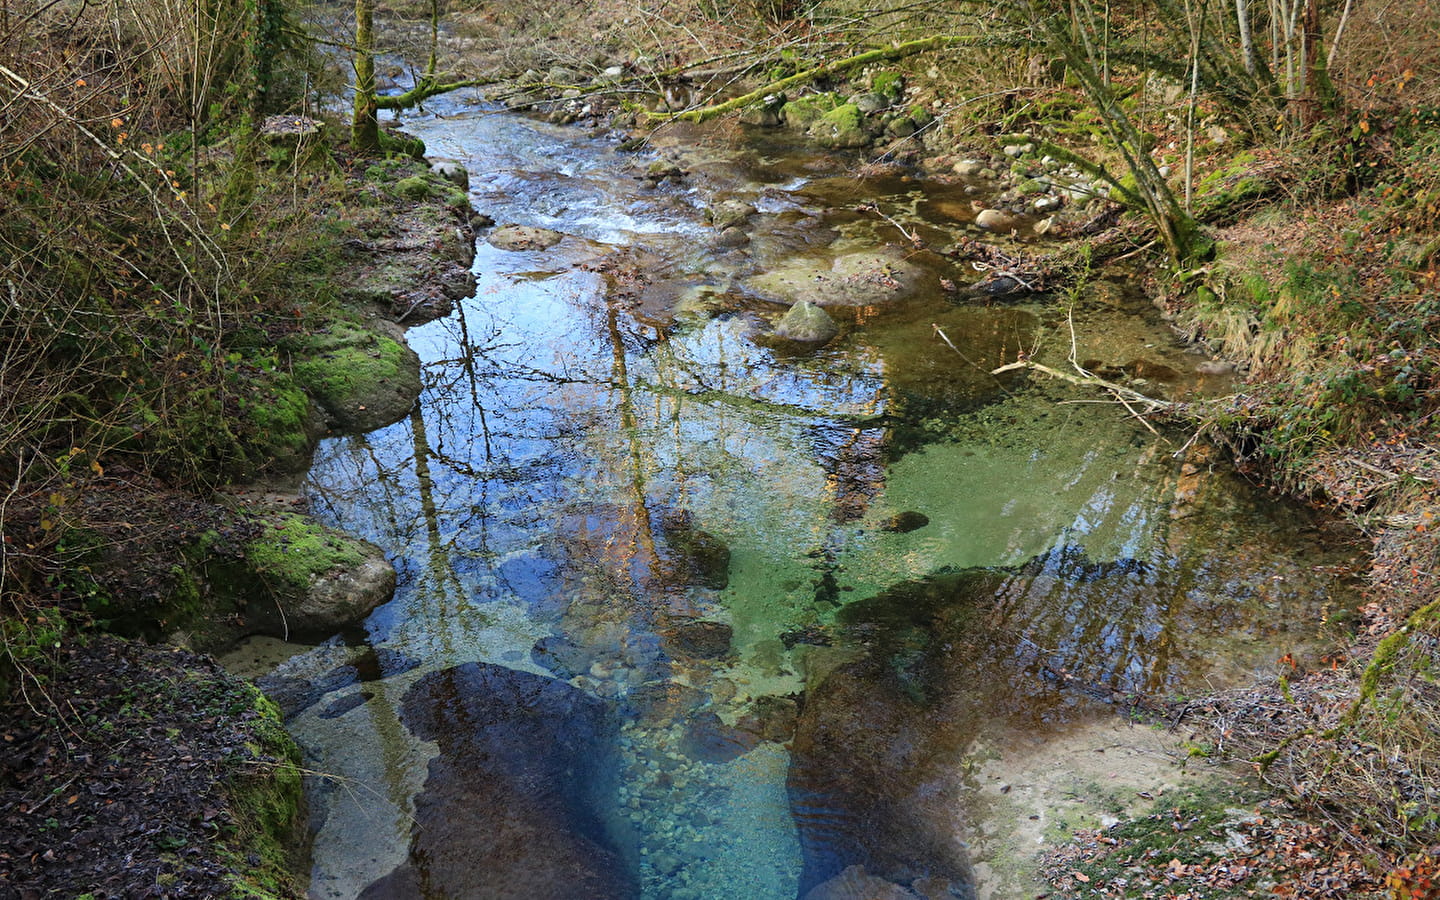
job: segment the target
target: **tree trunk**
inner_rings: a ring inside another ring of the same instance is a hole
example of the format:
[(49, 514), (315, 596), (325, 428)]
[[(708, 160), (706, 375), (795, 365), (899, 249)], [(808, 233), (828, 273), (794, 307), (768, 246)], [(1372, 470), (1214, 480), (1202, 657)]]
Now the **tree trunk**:
[(1236, 13), (1243, 64), (1246, 72), (1253, 76), (1257, 74), (1257, 66), (1250, 17), (1248, 0), (1235, 0)]
[(378, 153), (380, 149), (377, 102), (375, 83), (373, 11), (373, 0), (355, 0), (355, 16), (356, 26), (354, 59), (355, 83), (351, 141), (353, 149), (362, 153)]

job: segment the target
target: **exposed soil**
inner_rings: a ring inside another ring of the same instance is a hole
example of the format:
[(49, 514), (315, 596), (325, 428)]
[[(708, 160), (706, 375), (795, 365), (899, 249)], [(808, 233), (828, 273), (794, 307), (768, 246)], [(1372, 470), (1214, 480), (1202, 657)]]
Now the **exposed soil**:
[[(147, 646), (98, 635), (82, 645), (72, 643), (34, 675), (0, 712), (0, 898), (207, 898), (232, 895), (243, 877), (238, 870), (262, 868), (258, 855), (233, 849), (251, 838), (252, 824), (234, 816), (237, 788), (247, 778), (265, 776), (290, 762), (267, 754), (274, 751), (277, 720), (251, 686), (226, 674), (213, 660), (173, 648)], [(274, 896), (298, 896), (282, 879)]]

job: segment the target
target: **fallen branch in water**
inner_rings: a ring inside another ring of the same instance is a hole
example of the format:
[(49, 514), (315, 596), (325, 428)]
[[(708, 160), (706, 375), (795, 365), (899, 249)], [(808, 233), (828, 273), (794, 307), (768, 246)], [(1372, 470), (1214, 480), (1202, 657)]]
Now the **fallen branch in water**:
[(1181, 408), (1181, 404), (1150, 397), (1134, 390), (1092, 375), (1072, 375), (1024, 358), (992, 370), (990, 374), (995, 375), (1022, 369), (1030, 369), (1078, 386), (1101, 388), (1110, 392), (1139, 421), (1149, 430), (1158, 436), (1158, 432), (1143, 416), (1142, 412), (1132, 404), (1147, 406), (1146, 412), (1158, 412), (1177, 413)]

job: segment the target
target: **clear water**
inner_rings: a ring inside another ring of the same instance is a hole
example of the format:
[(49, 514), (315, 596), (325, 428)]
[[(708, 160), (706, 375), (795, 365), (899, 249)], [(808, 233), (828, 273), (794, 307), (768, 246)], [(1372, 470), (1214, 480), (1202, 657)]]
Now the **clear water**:
[[(340, 714), (327, 697), (290, 722), (317, 770), (313, 897), (353, 897), (403, 862), (416, 832), (417, 801), (444, 743), (419, 739), (405, 723), (405, 694), (429, 673), (476, 661), (567, 682), (614, 714), (586, 794), (641, 898), (795, 898), (846, 863), (846, 830), (864, 832), (871, 810), (821, 798), (805, 780), (872, 780), (884, 796), (888, 830), (953, 831), (909, 872), (965, 871), (964, 846), (964, 750), (979, 732), (1025, 727), (1032, 735), (1107, 711), (1105, 695), (1140, 690), (1164, 696), (1261, 672), (1345, 598), (1343, 587), (1317, 572), (1308, 522), (1216, 474), (1195, 503), (1185, 502), (1175, 449), (1110, 405), (1056, 402), (1080, 396), (984, 373), (1025, 349), (1063, 359), (1069, 343), (1063, 313), (1050, 308), (957, 305), (933, 285), (896, 307), (836, 310), (846, 333), (816, 352), (776, 346), (762, 332), (783, 310), (747, 293), (745, 277), (782, 262), (895, 239), (893, 226), (845, 211), (863, 196), (937, 235), (956, 228), (960, 186), (806, 177), (797, 159), (756, 158), (740, 145), (709, 147), (687, 186), (654, 188), (634, 177), (636, 162), (601, 139), (449, 102), (445, 117), (409, 122), (435, 153), (467, 163), (475, 206), (499, 220), (554, 228), (572, 236), (550, 252), (510, 253), (479, 244), (476, 295), (448, 318), (412, 330), (408, 338), (425, 362), (425, 395), (410, 419), (371, 434), (325, 441), (305, 485), (318, 515), (382, 546), (401, 574), (397, 597), (365, 622), (368, 644), (394, 662), (376, 678), (341, 685), (334, 698), (362, 691), (366, 701)], [(862, 699), (837, 726), (885, 736), (911, 702), (927, 721), (913, 755), (887, 768), (857, 742), (855, 772), (807, 770), (791, 758), (793, 726), (760, 740), (748, 729), (768, 709), (827, 709), (817, 690), (828, 671), (887, 652), (903, 691), (854, 681)], [(1184, 370), (1185, 354), (1141, 311), (1086, 306), (1075, 320), (1101, 355), (1123, 364), (1138, 353)], [(748, 251), (714, 250), (701, 212), (708, 183), (767, 209)], [(354, 649), (335, 641), (283, 662), (279, 673), (312, 678), (352, 659)], [(684, 551), (695, 532), (729, 547), (728, 578), (700, 572)], [(696, 619), (730, 626), (729, 650), (698, 649), (675, 637)], [(614, 285), (607, 271), (614, 260), (638, 260), (643, 283)], [(921, 513), (928, 523), (909, 531), (895, 526), (900, 513)], [(951, 896), (973, 890), (956, 875)]]

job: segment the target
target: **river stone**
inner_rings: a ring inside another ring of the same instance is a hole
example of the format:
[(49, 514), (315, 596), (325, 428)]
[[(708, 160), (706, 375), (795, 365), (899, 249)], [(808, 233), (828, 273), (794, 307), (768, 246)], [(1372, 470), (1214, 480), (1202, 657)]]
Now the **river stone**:
[(710, 243), (713, 247), (723, 250), (733, 249), (746, 246), (751, 243), (751, 237), (744, 229), (738, 226), (730, 226), (713, 237)]
[(710, 211), (710, 218), (712, 225), (716, 231), (724, 231), (728, 228), (742, 226), (757, 212), (756, 207), (748, 203), (737, 200), (725, 200), (715, 205)]
[(625, 713), (637, 717), (640, 722), (649, 724), (662, 723), (668, 725), (683, 718), (706, 703), (708, 699), (704, 691), (669, 680), (647, 682), (633, 688), (626, 697)]
[(699, 585), (716, 590), (722, 590), (728, 587), (731, 552), (728, 545), (718, 537), (695, 526), (689, 511), (669, 511), (661, 519), (661, 529), (668, 552), (663, 574), (678, 583)]
[(564, 240), (564, 235), (555, 231), (539, 227), (514, 224), (507, 224), (495, 228), (487, 237), (488, 242), (497, 249), (509, 251), (528, 251), (549, 249)]
[(409, 860), (359, 894), (363, 900), (412, 900), (419, 897), (508, 898), (544, 900), (631, 898), (639, 893), (597, 811), (615, 735), (614, 720), (601, 701), (556, 680), (487, 663), (470, 663), (426, 675), (406, 692), (400, 718), (416, 736), (440, 746), (421, 795), (416, 797)]
[(872, 92), (854, 95), (850, 101), (858, 110), (861, 114), (868, 115), (875, 113), (887, 108), (891, 105), (890, 97), (884, 94)]
[(856, 865), (847, 868), (839, 875), (815, 887), (805, 894), (803, 900), (920, 900), (919, 896), (912, 891), (884, 879), (867, 874), (863, 866)]
[(733, 636), (733, 627), (727, 624), (713, 621), (696, 620), (681, 623), (670, 630), (666, 637), (666, 643), (674, 651), (682, 655), (694, 658), (709, 659), (724, 657), (730, 653)]
[(714, 712), (707, 710), (696, 714), (687, 721), (685, 731), (680, 743), (681, 752), (690, 759), (717, 765), (728, 763), (754, 749), (761, 742), (757, 735), (725, 724)]
[(761, 296), (791, 305), (806, 301), (818, 306), (869, 306), (894, 302), (914, 296), (928, 283), (924, 270), (895, 251), (880, 250), (846, 253), (831, 260), (808, 258), (792, 260), (769, 272), (750, 278), (746, 283)]
[[(951, 884), (955, 896), (966, 897), (973, 881), (963, 840), (955, 826), (954, 811), (961, 803), (963, 776), (948, 777), (942, 766), (957, 759), (951, 746), (957, 725), (962, 734), (973, 715), (954, 703), (932, 702), (923, 671), (897, 671), (891, 657), (900, 652), (907, 661), (916, 655), (907, 647), (887, 646), (857, 661), (839, 666), (815, 688), (807, 691), (791, 749), (787, 788), (802, 847), (802, 897), (858, 865), (880, 878), (909, 882), (920, 876), (933, 876)], [(821, 897), (855, 895), (820, 893)]]
[(308, 589), (302, 597), (292, 599), (285, 607), (283, 625), (288, 632), (287, 640), (298, 636), (327, 636), (363, 621), (370, 612), (392, 599), (397, 581), (396, 571), (378, 547), (364, 540), (345, 537), (364, 558), (359, 564), (314, 575)]
[(775, 326), (775, 334), (780, 337), (806, 343), (823, 344), (833, 339), (839, 332), (839, 328), (829, 314), (809, 301), (801, 300), (793, 305)]
[(552, 635), (539, 639), (531, 649), (531, 658), (534, 663), (551, 672), (558, 678), (568, 680), (580, 674), (588, 672), (596, 660), (596, 654), (593, 649), (582, 647), (564, 636)]
[(929, 524), (929, 518), (922, 513), (915, 511), (905, 511), (892, 516), (882, 523), (881, 530), (888, 532), (903, 534), (919, 529)]
[(1012, 214), (991, 208), (986, 208), (977, 212), (974, 218), (974, 224), (983, 230), (1001, 233), (1008, 233), (1019, 227), (1020, 222), (1018, 218)]
[(794, 735), (798, 723), (799, 709), (798, 702), (790, 697), (763, 695), (755, 700), (750, 710), (741, 716), (737, 723), (737, 727), (755, 734), (764, 740), (782, 743), (790, 740)]
[(432, 163), (430, 171), (463, 190), (468, 191), (470, 186), (469, 175), (465, 167), (454, 161), (444, 160)]

